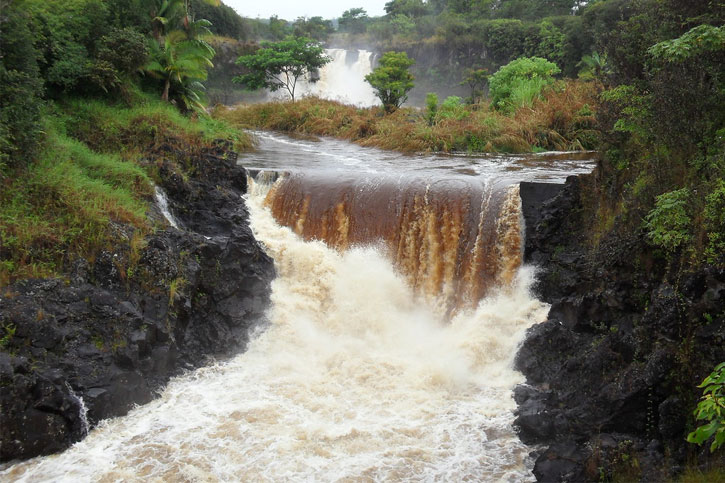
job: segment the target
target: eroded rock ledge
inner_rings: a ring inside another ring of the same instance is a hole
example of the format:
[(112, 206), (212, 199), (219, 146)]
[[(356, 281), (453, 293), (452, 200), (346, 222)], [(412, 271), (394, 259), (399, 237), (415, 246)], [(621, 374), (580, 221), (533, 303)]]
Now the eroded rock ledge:
[(124, 414), (135, 405), (150, 401), (170, 377), (208, 362), (209, 357), (228, 356), (244, 349), (251, 326), (260, 323), (269, 301), (269, 286), (274, 274), (273, 263), (256, 241), (248, 225), (248, 213), (241, 196), (246, 190), (246, 171), (230, 160), (236, 157), (224, 146), (191, 159), (187, 177), (173, 171), (171, 163), (159, 162), (158, 167), (173, 212), (183, 225), (183, 230), (167, 228), (140, 240), (125, 226), (113, 226), (118, 242), (93, 261), (77, 260), (66, 279), (28, 280), (0, 290), (0, 326), (11, 327), (14, 333), (3, 341), (0, 350), (0, 461), (29, 458), (62, 450), (85, 435), (88, 429), (102, 419)]
[(562, 192), (543, 206), (540, 221), (527, 239), (526, 258), (541, 267), (537, 295), (552, 305), (547, 321), (531, 328), (516, 358), (516, 367), (527, 376), (527, 385), (518, 386), (514, 394), (518, 405), (516, 424), (523, 442), (538, 446), (534, 474), (539, 481), (608, 481), (614, 477), (624, 481), (664, 481), (681, 471), (686, 462), (704, 465), (713, 461), (707, 450), (691, 446), (684, 440), (694, 421), (691, 415), (700, 393), (696, 386), (725, 356), (725, 268), (708, 266), (689, 272), (674, 270), (655, 258), (640, 232), (624, 238), (605, 238), (593, 249), (582, 229), (589, 225), (585, 199), (596, 180), (596, 174), (570, 178)]

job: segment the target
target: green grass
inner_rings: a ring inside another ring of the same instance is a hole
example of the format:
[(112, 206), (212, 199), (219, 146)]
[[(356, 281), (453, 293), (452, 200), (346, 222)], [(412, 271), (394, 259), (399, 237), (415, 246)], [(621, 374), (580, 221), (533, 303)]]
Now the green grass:
[(207, 145), (217, 140), (226, 140), (238, 151), (246, 151), (252, 147), (251, 138), (245, 133), (222, 121), (208, 117), (189, 117), (182, 114), (172, 105), (138, 92), (132, 105), (110, 104), (101, 100), (77, 98), (65, 100), (57, 104), (56, 115), (67, 134), (84, 142), (95, 150), (106, 152), (125, 152), (146, 149), (150, 146), (181, 139), (185, 145), (191, 148)]
[(46, 137), (38, 157), (11, 172), (0, 173), (0, 287), (19, 278), (58, 276), (78, 257), (93, 260), (102, 249), (118, 248), (118, 235), (110, 232), (111, 221), (131, 227), (134, 233), (129, 242), (129, 264), (133, 264), (134, 244), (153, 229), (146, 215), (153, 191), (152, 181), (157, 170), (156, 162), (164, 162), (171, 169), (186, 176), (185, 162), (205, 150), (217, 148), (219, 141), (238, 150), (248, 150), (252, 144), (249, 136), (225, 122), (206, 117), (192, 118), (183, 115), (173, 106), (136, 90), (132, 106), (92, 99), (66, 99), (49, 105), (45, 125)]
[(50, 129), (46, 144), (36, 162), (5, 179), (0, 197), (0, 236), (3, 242), (0, 254), (0, 285), (4, 285), (16, 278), (48, 276), (62, 270), (65, 264), (78, 255), (91, 258), (101, 249), (111, 245), (108, 230), (110, 220), (128, 224), (143, 230), (150, 229), (145, 214), (152, 191), (152, 185), (148, 176), (138, 165), (114, 155), (96, 153), (80, 142)]
[(701, 483), (705, 482), (710, 483), (725, 483), (725, 468), (715, 468), (704, 471), (697, 469), (688, 468), (684, 473), (677, 481), (680, 483)]

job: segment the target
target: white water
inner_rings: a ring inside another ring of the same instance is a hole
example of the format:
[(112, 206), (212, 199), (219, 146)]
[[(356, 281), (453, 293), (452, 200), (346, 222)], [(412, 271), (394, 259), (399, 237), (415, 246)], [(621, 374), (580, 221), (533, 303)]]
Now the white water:
[(77, 403), (79, 407), (79, 417), (81, 424), (81, 432), (83, 436), (88, 435), (90, 427), (87, 415), (88, 410), (82, 397), (78, 396), (77, 394), (66, 381), (66, 386), (71, 396)]
[[(372, 71), (373, 53), (365, 50), (355, 52), (342, 49), (326, 49), (326, 54), (333, 60), (319, 70), (319, 80), (311, 83), (308, 76), (298, 82), (295, 92), (295, 97), (300, 98), (308, 96), (315, 96), (361, 107), (368, 107), (381, 104), (371, 86), (363, 78)], [(271, 98), (282, 99), (289, 99), (289, 94), (283, 89), (271, 94)], [(354, 56), (358, 57), (352, 62), (347, 61), (348, 56)]]
[(263, 190), (253, 184), (249, 202), (253, 229), (275, 260), (279, 275), (274, 282), (269, 326), (251, 341), (248, 351), (227, 362), (204, 368), (172, 381), (159, 399), (132, 411), (128, 416), (104, 422), (85, 439), (64, 453), (15, 465), (0, 472), (0, 479), (15, 481), (458, 481), (522, 481), (531, 479), (526, 449), (512, 432), (512, 389), (523, 377), (512, 369), (512, 358), (526, 328), (546, 316), (546, 307), (528, 295), (531, 272), (524, 269), (511, 289), (483, 301), (474, 312), (457, 315), (450, 323), (444, 323), (424, 301), (418, 300), (389, 264), (374, 248), (358, 248), (341, 255), (318, 242), (304, 243), (288, 229), (278, 226), (262, 204)]
[(172, 215), (168, 206), (168, 200), (164, 191), (157, 185), (155, 188), (155, 199), (160, 211), (169, 224), (174, 228), (179, 229), (179, 225), (177, 221), (173, 215)]

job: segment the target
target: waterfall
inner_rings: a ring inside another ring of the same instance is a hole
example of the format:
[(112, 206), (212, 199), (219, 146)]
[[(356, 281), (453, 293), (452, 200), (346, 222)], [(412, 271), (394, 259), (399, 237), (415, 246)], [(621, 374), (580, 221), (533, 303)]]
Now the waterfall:
[(82, 397), (77, 394), (72, 388), (71, 385), (66, 382), (65, 384), (67, 388), (72, 399), (75, 400), (78, 405), (79, 409), (79, 413), (78, 415), (81, 427), (81, 435), (86, 436), (89, 432), (90, 427), (87, 415), (87, 408), (84, 401)]
[(326, 174), (298, 172), (279, 179), (266, 197), (266, 202), (277, 222), (292, 229), (305, 240), (321, 240), (333, 248), (343, 251), (352, 247), (381, 243), (396, 269), (402, 273), (414, 290), (436, 301), (440, 311), (448, 313), (456, 309), (474, 307), (491, 289), (510, 285), (522, 263), (523, 229), (518, 184), (510, 184), (479, 177), (437, 178), (341, 177), (338, 173)]
[(164, 191), (159, 186), (155, 186), (155, 199), (160, 211), (169, 224), (174, 228), (178, 230), (179, 229), (179, 223), (171, 213), (168, 204), (168, 200)]
[[(511, 368), (516, 347), (528, 327), (546, 317), (547, 307), (529, 295), (532, 272), (520, 266), (519, 212), (514, 189), (491, 182), (477, 184), (454, 181), (373, 179), (357, 185), (338, 176), (339, 188), (327, 179), (262, 176), (274, 185), (251, 182), (246, 196), (252, 230), (274, 260), (279, 277), (273, 282), (269, 324), (252, 337), (247, 351), (228, 361), (203, 368), (172, 380), (159, 398), (130, 412), (127, 416), (101, 422), (88, 437), (61, 454), (0, 468), (0, 479), (7, 481), (490, 481), (517, 482), (531, 480), (529, 449), (520, 442), (512, 428), (514, 403), (510, 390), (524, 378)], [(488, 283), (483, 300), (442, 316), (428, 290), (443, 292), (464, 290), (468, 299), (478, 297), (482, 289), (467, 291), (454, 277), (474, 278), (491, 272), (498, 281)], [(290, 207), (289, 219), (281, 216), (282, 206)]]
[[(363, 78), (372, 71), (373, 61), (373, 53), (365, 50), (353, 51), (342, 49), (325, 49), (326, 54), (333, 60), (319, 70), (317, 82), (310, 82), (310, 75), (299, 81), (296, 88), (296, 97), (316, 96), (362, 107), (368, 107), (380, 104), (371, 86)], [(288, 98), (287, 92), (282, 90), (271, 94), (273, 98), (282, 99)]]

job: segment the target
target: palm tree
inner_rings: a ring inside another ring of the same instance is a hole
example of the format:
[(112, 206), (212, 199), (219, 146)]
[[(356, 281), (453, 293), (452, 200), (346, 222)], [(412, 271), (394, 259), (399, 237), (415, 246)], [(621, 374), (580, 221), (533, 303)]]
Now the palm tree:
[[(207, 78), (207, 69), (213, 67), (212, 60), (216, 52), (205, 39), (212, 35), (210, 28), (212, 23), (204, 19), (194, 20), (189, 9), (189, 0), (151, 0), (153, 4), (152, 15), (155, 42), (151, 42), (151, 61), (145, 66), (145, 70), (152, 75), (165, 81), (161, 99), (168, 101), (173, 90), (186, 109), (203, 110), (202, 95), (204, 89), (201, 82)], [(203, 0), (208, 4), (219, 5), (221, 0)]]
[(598, 52), (594, 52), (590, 55), (585, 55), (577, 65), (581, 69), (580, 76), (585, 77), (591, 77), (599, 79), (608, 71), (608, 68), (606, 54), (601, 56)]
[(176, 30), (165, 36), (162, 44), (152, 43), (151, 54), (152, 60), (146, 65), (145, 70), (156, 77), (164, 79), (164, 87), (161, 99), (168, 102), (171, 85), (183, 85), (187, 80), (202, 81), (207, 78), (207, 68), (213, 67), (211, 60), (214, 54), (214, 50), (204, 42), (203, 44), (188, 39), (185, 32)]

